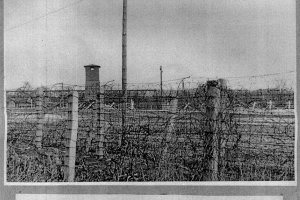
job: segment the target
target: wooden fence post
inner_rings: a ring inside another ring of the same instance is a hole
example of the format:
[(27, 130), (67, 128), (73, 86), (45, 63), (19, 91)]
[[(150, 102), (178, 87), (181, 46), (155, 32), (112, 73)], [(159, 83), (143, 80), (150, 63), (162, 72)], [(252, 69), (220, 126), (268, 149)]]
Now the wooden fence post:
[(100, 158), (103, 158), (104, 156), (104, 151), (105, 135), (107, 128), (108, 124), (109, 123), (105, 122), (104, 113), (104, 91), (100, 86), (98, 93), (99, 93), (97, 97), (97, 108), (98, 130), (98, 134), (99, 140), (98, 149), (97, 153)]
[(217, 125), (218, 127), (217, 121), (220, 109), (220, 102), (221, 94), (218, 81), (207, 81), (206, 106), (206, 127), (204, 143), (204, 151), (203, 168), (204, 172), (203, 179), (205, 181), (218, 181), (218, 165), (219, 159), (218, 161), (219, 147), (219, 137), (217, 133)]
[(163, 163), (167, 163), (168, 161), (167, 162), (168, 155), (167, 157), (169, 146), (170, 142), (171, 143), (174, 130), (175, 120), (177, 113), (178, 100), (177, 98), (172, 100), (171, 100), (170, 104), (169, 111), (171, 115), (169, 123), (166, 134), (166, 139), (165, 137), (166, 144), (163, 150), (162, 155), (162, 161)]
[(133, 110), (134, 108), (134, 102), (132, 98), (131, 100), (131, 104), (130, 109)]
[(99, 86), (95, 85), (97, 86), (90, 86), (89, 89), (89, 93), (85, 93), (88, 94), (88, 95), (86, 99), (87, 100), (90, 102), (90, 107), (92, 110), (93, 111), (89, 114), (91, 118), (90, 121), (91, 124), (90, 125), (91, 130), (86, 134), (86, 142), (85, 149), (87, 154), (90, 150), (92, 146), (92, 142), (96, 135), (98, 124), (98, 115), (97, 98), (98, 90)]
[(219, 109), (218, 107), (217, 110), (218, 113), (216, 121), (217, 127), (215, 127), (219, 130), (215, 130), (216, 134), (217, 144), (216, 150), (218, 155), (216, 155), (217, 167), (217, 180), (219, 181), (223, 180), (224, 176), (223, 176), (227, 159), (225, 158), (226, 152), (226, 145), (228, 138), (228, 123), (230, 120), (229, 112), (230, 106), (228, 90), (227, 85), (227, 81), (224, 79), (219, 79), (218, 82), (218, 88), (220, 91)]
[(77, 132), (78, 128), (78, 92), (74, 90), (72, 94), (69, 98), (68, 103), (68, 113), (69, 127), (66, 134), (65, 138), (66, 152), (64, 159), (64, 181), (73, 182), (75, 177), (75, 171), (76, 151)]
[(269, 103), (269, 110), (272, 110), (272, 100), (270, 100)]
[(255, 110), (256, 105), (256, 101), (255, 103), (254, 101), (252, 109)]
[(38, 88), (37, 95), (37, 105), (36, 109), (37, 115), (37, 127), (35, 141), (35, 146), (39, 149), (43, 148), (42, 147), (43, 127), (44, 116), (43, 109), (43, 90), (42, 88)]

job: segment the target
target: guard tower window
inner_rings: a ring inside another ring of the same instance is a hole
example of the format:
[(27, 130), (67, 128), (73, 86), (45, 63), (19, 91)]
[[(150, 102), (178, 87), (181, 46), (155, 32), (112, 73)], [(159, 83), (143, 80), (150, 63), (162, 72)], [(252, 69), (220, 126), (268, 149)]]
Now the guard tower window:
[(92, 67), (91, 70), (92, 71), (95, 69)]

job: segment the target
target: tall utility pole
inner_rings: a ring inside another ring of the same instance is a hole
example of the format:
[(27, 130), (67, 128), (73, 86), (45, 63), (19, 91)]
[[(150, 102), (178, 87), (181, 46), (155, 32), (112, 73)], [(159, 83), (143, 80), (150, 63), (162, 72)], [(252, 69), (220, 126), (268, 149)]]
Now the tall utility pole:
[(162, 72), (162, 66), (160, 66), (160, 92), (162, 94), (160, 94), (162, 98), (163, 89), (162, 88), (162, 74), (163, 70)]
[(123, 13), (122, 30), (122, 90), (124, 99), (127, 98), (127, 0), (123, 0)]
[[(124, 135), (126, 119), (126, 113), (127, 95), (127, 0), (123, 0), (123, 11), (122, 30), (122, 99), (123, 103), (122, 108), (122, 135)], [(122, 137), (119, 144), (121, 145), (122, 143)]]

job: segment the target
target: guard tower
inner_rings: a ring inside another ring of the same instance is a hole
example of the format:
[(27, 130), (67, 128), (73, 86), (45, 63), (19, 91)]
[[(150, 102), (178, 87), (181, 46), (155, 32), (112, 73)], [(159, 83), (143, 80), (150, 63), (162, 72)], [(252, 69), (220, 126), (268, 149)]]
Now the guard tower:
[(85, 92), (86, 96), (86, 97), (91, 98), (97, 94), (97, 92), (99, 92), (100, 87), (99, 72), (100, 66), (92, 64), (90, 65), (88, 65), (84, 66), (86, 74)]

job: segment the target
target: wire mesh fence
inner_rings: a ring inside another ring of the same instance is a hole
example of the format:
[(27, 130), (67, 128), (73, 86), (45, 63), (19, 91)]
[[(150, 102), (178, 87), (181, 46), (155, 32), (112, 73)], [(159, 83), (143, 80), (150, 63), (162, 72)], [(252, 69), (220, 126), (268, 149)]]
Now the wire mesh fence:
[[(40, 91), (36, 90), (28, 91), (7, 91), (7, 179), (14, 182), (49, 181), (77, 181), (82, 182), (117, 181), (282, 181), (295, 179), (294, 164), (295, 123), (294, 108), (294, 90), (283, 89), (247, 90), (228, 88), (219, 81), (209, 81), (191, 88), (179, 88), (164, 90), (163, 95), (156, 88), (138, 89), (128, 90), (127, 102), (123, 101), (121, 91), (108, 86), (76, 87), (63, 90), (56, 89)], [(74, 179), (68, 180), (69, 172), (73, 168), (75, 172)], [(74, 164), (69, 157), (76, 148)], [(75, 147), (71, 145), (74, 131), (76, 132)], [(75, 104), (73, 94), (75, 90), (79, 93)]]
[(57, 181), (61, 179), (62, 175), (61, 171), (60, 171), (61, 159), (64, 153), (63, 137), (68, 123), (67, 116), (67, 104), (68, 92), (63, 92), (57, 93), (52, 91), (33, 90), (29, 91), (21, 91), (9, 92), (7, 98), (8, 102), (7, 107), (7, 162), (7, 179), (11, 181), (21, 182), (42, 181)]

